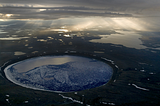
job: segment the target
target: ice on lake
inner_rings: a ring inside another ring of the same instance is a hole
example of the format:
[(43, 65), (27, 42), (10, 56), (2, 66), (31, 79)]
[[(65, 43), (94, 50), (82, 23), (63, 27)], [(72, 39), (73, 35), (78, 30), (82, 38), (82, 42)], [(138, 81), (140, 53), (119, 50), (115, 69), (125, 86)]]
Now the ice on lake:
[(6, 67), (4, 71), (7, 78), (14, 83), (24, 87), (33, 89), (51, 91), (67, 92), (78, 91), (93, 88), (104, 85), (105, 84), (111, 79), (113, 72), (112, 68), (107, 64), (103, 62), (99, 61), (95, 59), (78, 56), (75, 56), (65, 55), (63, 56), (47, 56), (39, 57), (28, 59), (12, 64), (7, 67)]

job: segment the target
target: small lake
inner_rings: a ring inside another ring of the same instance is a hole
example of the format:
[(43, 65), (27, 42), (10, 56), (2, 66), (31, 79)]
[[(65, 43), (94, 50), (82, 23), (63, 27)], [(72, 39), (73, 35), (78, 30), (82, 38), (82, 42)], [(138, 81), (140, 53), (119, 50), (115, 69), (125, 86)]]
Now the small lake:
[(107, 64), (101, 61), (91, 58), (84, 57), (78, 56), (62, 55), (64, 56), (47, 56), (39, 57), (28, 59), (12, 64), (7, 67), (6, 67), (4, 71), (7, 78), (11, 81), (16, 84), (24, 87), (33, 89), (49, 91), (60, 92), (66, 92), (79, 91), (87, 89), (89, 89), (104, 85), (105, 84), (111, 79), (113, 73), (113, 69)]

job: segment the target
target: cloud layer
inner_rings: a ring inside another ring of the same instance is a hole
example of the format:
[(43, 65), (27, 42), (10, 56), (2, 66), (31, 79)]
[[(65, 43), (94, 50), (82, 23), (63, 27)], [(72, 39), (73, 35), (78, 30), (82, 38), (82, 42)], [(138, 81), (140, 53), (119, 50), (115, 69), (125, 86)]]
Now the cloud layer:
[[(69, 17), (74, 16), (78, 17), (87, 16), (95, 16), (114, 17), (124, 17), (143, 16), (159, 16), (160, 14), (160, 9), (159, 4), (160, 6), (160, 1), (158, 0), (151, 0), (153, 1), (147, 0), (137, 0), (139, 1), (131, 0), (86, 0), (44, 0), (13, 0), (1, 0), (0, 3), (0, 18), (3, 19), (53, 19)], [(11, 15), (6, 15), (9, 14)]]

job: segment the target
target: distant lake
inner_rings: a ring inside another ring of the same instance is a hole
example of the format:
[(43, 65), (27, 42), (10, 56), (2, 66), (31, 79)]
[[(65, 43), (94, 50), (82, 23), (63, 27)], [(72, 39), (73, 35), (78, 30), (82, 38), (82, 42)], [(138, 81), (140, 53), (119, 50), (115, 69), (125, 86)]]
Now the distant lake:
[(113, 73), (113, 69), (107, 64), (103, 62), (99, 61), (95, 59), (78, 56), (62, 55), (64, 56), (46, 56), (33, 58), (18, 62), (13, 64), (6, 67), (4, 71), (7, 78), (14, 83), (21, 86), (28, 88), (40, 90), (55, 91), (63, 92), (67, 92), (78, 91), (97, 87), (106, 84), (111, 78)]
[(96, 39), (90, 40), (90, 42), (101, 43), (109, 43), (122, 45), (126, 47), (140, 49), (146, 49), (147, 47), (143, 45), (141, 44), (143, 44), (141, 40), (138, 38), (142, 38), (140, 37), (143, 36), (133, 31), (116, 31), (120, 33), (118, 34), (104, 35), (100, 35), (101, 39)]

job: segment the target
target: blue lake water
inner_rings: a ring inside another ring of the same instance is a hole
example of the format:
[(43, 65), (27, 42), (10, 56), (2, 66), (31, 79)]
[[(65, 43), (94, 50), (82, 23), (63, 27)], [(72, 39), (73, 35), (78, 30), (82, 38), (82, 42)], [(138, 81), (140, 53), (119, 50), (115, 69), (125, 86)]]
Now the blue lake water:
[(30, 59), (29, 59), (15, 63), (5, 68), (5, 74), (8, 79), (14, 83), (21, 86), (28, 88), (40, 90), (54, 91), (65, 92), (79, 91), (87, 89), (93, 88), (104, 85), (105, 84), (111, 79), (113, 72), (112, 68), (107, 64), (103, 62), (90, 58), (75, 56), (63, 55), (65, 56), (50, 56), (38, 57)]

